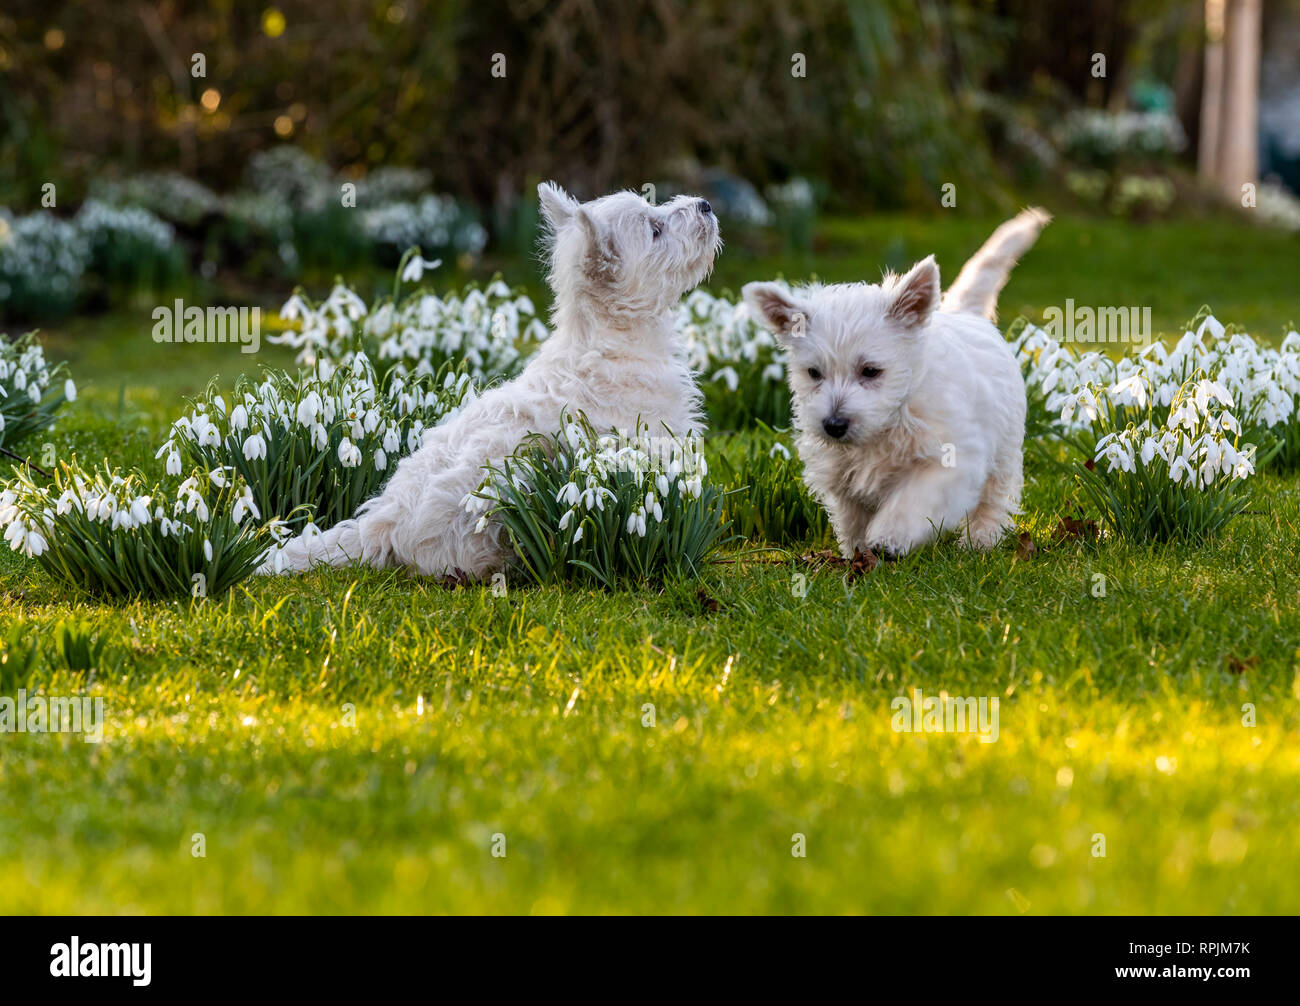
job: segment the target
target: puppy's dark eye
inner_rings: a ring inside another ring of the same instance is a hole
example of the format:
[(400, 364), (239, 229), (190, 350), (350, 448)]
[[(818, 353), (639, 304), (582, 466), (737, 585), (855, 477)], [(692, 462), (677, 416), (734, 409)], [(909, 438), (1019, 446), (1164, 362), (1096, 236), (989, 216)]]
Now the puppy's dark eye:
[(863, 379), (870, 380), (877, 378), (882, 372), (881, 368), (869, 366), (864, 366), (860, 372), (860, 374)]
[(822, 380), (823, 376), (820, 370), (816, 368), (809, 368), (807, 372), (809, 377), (814, 381), (818, 381)]
[(652, 234), (652, 238), (657, 239), (661, 236), (663, 230), (663, 226), (661, 222), (657, 220), (650, 220), (650, 226)]

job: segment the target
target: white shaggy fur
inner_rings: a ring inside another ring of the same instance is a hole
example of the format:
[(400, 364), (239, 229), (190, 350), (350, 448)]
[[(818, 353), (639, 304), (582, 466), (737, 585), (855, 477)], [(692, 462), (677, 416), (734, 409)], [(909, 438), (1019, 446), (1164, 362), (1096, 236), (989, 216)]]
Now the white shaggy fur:
[(1039, 210), (1028, 210), (998, 229), (962, 271), (940, 310), (939, 270), (931, 255), (902, 277), (887, 275), (881, 284), (813, 286), (790, 291), (775, 283), (750, 283), (742, 291), (750, 312), (786, 346), (797, 443), (807, 485), (827, 509), (843, 555), (851, 557), (856, 548), (900, 556), (950, 530), (960, 531), (965, 544), (987, 550), (999, 541), (1019, 508), (1026, 399), (1022, 376), (1009, 346), (991, 320), (997, 297), (1017, 257), (1030, 247), (1049, 218)]
[(426, 432), (420, 450), (402, 460), (384, 490), (361, 507), (356, 516), (312, 538), (296, 537), (264, 564), (262, 572), (301, 570), (316, 564), (342, 565), (357, 560), (373, 566), (403, 565), (425, 575), (485, 578), (503, 568), (507, 545), (497, 524), (475, 533), (476, 516), (465, 511), (464, 501), (483, 481), (485, 464), (500, 464), (529, 433), (557, 434), (562, 410), (584, 412), (597, 430), (633, 430), (638, 420), (679, 435), (700, 428), (700, 396), (674, 331), (673, 311), (682, 296), (707, 276), (720, 245), (719, 224), (705, 200), (683, 196), (654, 207), (632, 192), (620, 192), (580, 205), (555, 185), (543, 184), (538, 189), (542, 213), (553, 240), (549, 281), (555, 293), (552, 335), (518, 377), (484, 393), (450, 420)]

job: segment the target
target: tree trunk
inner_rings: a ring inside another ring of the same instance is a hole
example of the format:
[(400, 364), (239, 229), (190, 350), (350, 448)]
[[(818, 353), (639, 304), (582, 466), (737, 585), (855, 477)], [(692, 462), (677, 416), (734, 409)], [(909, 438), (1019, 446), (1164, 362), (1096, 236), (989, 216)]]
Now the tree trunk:
[(1258, 161), (1258, 102), (1262, 0), (1206, 0), (1206, 34), (1205, 73), (1198, 166), (1202, 178), (1234, 203), (1242, 198), (1242, 185), (1257, 183)]

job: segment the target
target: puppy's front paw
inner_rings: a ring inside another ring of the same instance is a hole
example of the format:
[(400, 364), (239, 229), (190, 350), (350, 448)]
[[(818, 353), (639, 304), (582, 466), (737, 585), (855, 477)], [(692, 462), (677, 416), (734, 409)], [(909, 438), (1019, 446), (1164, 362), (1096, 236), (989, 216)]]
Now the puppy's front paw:
[(984, 551), (992, 549), (1000, 543), (1008, 530), (1008, 522), (1003, 519), (993, 518), (978, 518), (970, 521), (965, 533), (960, 538), (961, 543), (970, 549)]

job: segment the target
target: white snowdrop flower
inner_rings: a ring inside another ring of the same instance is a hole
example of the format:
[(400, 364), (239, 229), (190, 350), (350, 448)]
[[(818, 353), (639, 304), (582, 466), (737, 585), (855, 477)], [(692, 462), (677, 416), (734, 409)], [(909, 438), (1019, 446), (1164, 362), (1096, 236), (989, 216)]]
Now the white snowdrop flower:
[(580, 524), (576, 529), (572, 538), (572, 543), (576, 544), (578, 542), (583, 538), (585, 528)]
[(24, 522), (19, 519), (15, 519), (7, 525), (4, 536), (5, 540), (10, 546), (11, 550), (16, 551), (21, 549), (25, 546), (26, 538), (26, 528)]
[(250, 460), (266, 459), (267, 455), (267, 445), (263, 435), (259, 432), (251, 435), (243, 441), (242, 450), (245, 459)]
[(570, 481), (557, 492), (555, 499), (557, 503), (564, 503), (571, 507), (577, 503), (580, 497), (580, 493), (577, 486), (574, 482)]
[(487, 514), (483, 514), (476, 523), (474, 529), (475, 533), (480, 533), (484, 532), (488, 525), (488, 518)]
[(48, 544), (45, 538), (34, 528), (27, 531), (25, 538), (24, 547), (25, 554), (29, 558), (34, 558), (39, 556), (47, 550)]
[(789, 449), (783, 444), (778, 441), (773, 444), (769, 451), (769, 458), (779, 455), (785, 459), (789, 459), (791, 455)]
[(426, 260), (418, 255), (413, 255), (401, 274), (401, 281), (418, 283), (421, 279), (425, 270), (433, 270), (441, 266), (441, 260)]
[(210, 563), (213, 559), (213, 548), (210, 541), (205, 537), (203, 544), (203, 549), (206, 560)]
[(145, 496), (141, 496), (132, 501), (130, 508), (131, 516), (138, 526), (150, 523), (151, 517), (149, 506), (151, 502), (151, 497)]
[(231, 413), (229, 421), (231, 429), (237, 432), (241, 432), (248, 428), (248, 415), (245, 407), (242, 403), (235, 406)]
[(302, 317), (307, 310), (306, 306), (300, 296), (296, 292), (285, 303), (282, 307), (280, 313), (280, 318), (287, 321), (295, 321)]
[(628, 516), (626, 524), (626, 529), (628, 534), (632, 534), (636, 532), (637, 524), (636, 514), (634, 513)]
[(559, 531), (567, 530), (573, 516), (574, 511), (571, 509), (566, 511), (561, 517), (558, 523)]
[(388, 460), (386, 452), (381, 448), (376, 448), (374, 455), (374, 468), (379, 471), (386, 471)]
[(298, 403), (295, 415), (298, 423), (303, 426), (310, 427), (317, 425), (316, 421), (322, 410), (323, 406), (320, 396), (313, 390)]
[(319, 423), (311, 428), (312, 445), (318, 451), (323, 451), (327, 449), (328, 445), (328, 433), (325, 427)]
[(64, 385), (64, 393), (65, 397), (68, 402), (75, 402), (77, 395), (77, 391), (75, 383), (72, 379), (66, 379)]
[(353, 444), (351, 440), (346, 437), (340, 442), (337, 452), (338, 457), (343, 466), (347, 468), (357, 467), (361, 462), (362, 456), (360, 450)]
[(733, 367), (728, 366), (719, 369), (712, 375), (711, 380), (713, 382), (723, 381), (726, 385), (729, 392), (735, 392), (739, 385), (739, 376)]
[(260, 519), (260, 510), (256, 505), (250, 486), (244, 486), (242, 491), (236, 499), (232, 508), (232, 518), (236, 524), (241, 524), (246, 517), (251, 514), (254, 519)]
[(383, 441), (383, 448), (390, 453), (396, 453), (400, 450), (401, 444), (400, 435), (396, 426), (390, 425), (385, 433)]
[(312, 522), (308, 522), (304, 527), (302, 531), (301, 536), (304, 540), (309, 541), (313, 540), (321, 534), (320, 529)]
[(661, 473), (656, 477), (656, 487), (661, 497), (667, 497), (669, 494), (669, 480), (665, 474)]
[(224, 468), (218, 467), (209, 472), (209, 481), (218, 488), (225, 488), (229, 483)]
[(653, 505), (653, 514), (656, 522), (662, 523), (663, 519), (663, 512), (660, 503), (656, 501)]
[(1142, 373), (1137, 373), (1113, 386), (1111, 390), (1111, 395), (1133, 404), (1140, 408), (1145, 408), (1147, 401), (1147, 386)]

